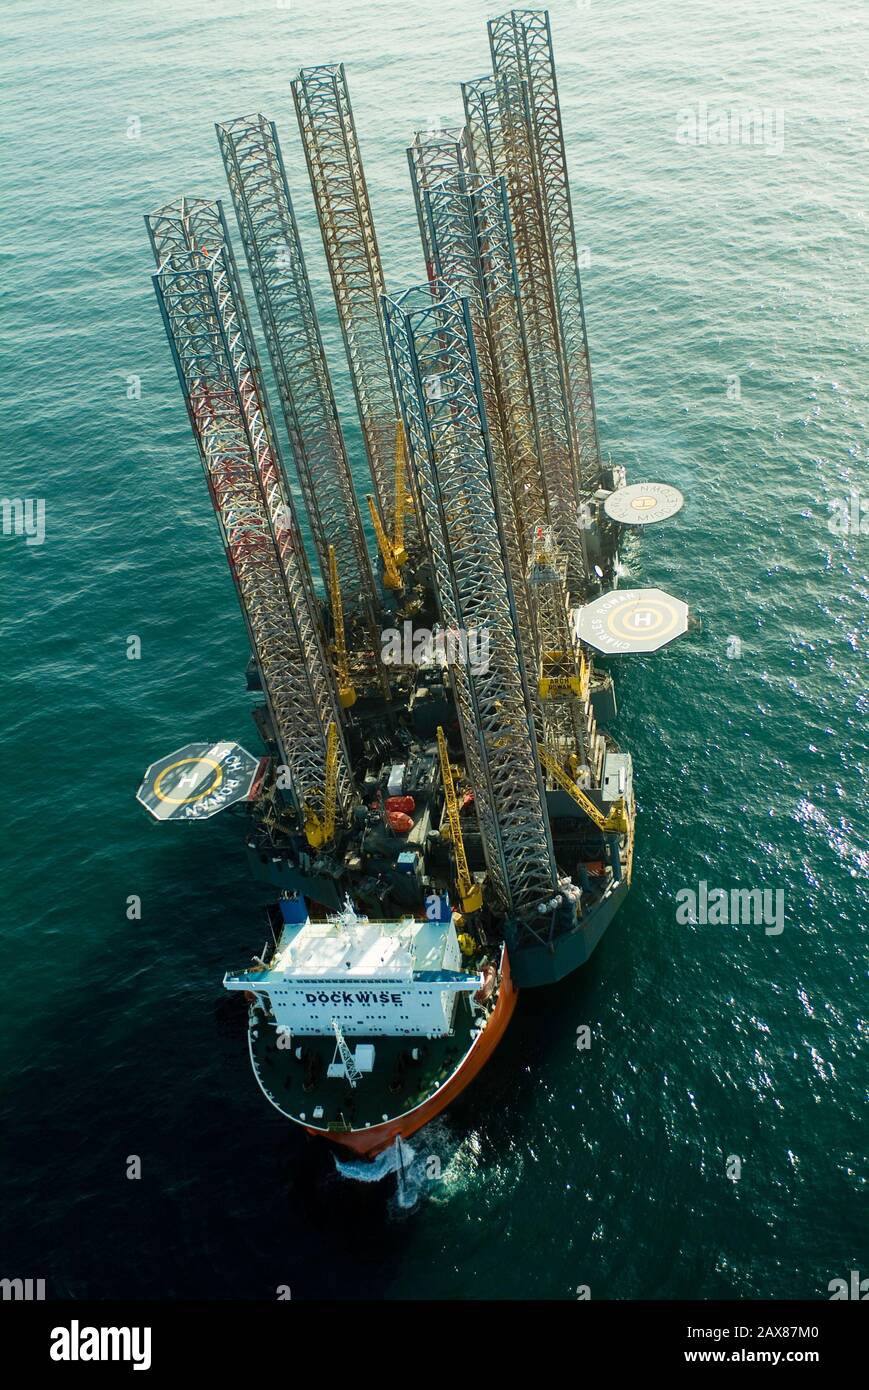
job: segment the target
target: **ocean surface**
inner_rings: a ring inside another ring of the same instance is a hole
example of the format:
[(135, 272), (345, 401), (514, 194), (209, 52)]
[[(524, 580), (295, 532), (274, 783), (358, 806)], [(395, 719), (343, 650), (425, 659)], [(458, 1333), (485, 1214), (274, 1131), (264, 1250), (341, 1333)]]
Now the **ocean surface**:
[[(573, 1299), (587, 1285), (593, 1298), (827, 1298), (829, 1280), (869, 1269), (865, 1193), (865, 928), (867, 913), (866, 533), (830, 530), (837, 499), (867, 499), (867, 16), (863, 1), (765, 0), (551, 3), (564, 120), (603, 445), (631, 476), (673, 483), (687, 495), (683, 513), (627, 548), (624, 584), (657, 585), (687, 600), (703, 626), (665, 652), (618, 664), (619, 738), (634, 755), (640, 809), (634, 891), (587, 969), (554, 990), (525, 994), (500, 1052), (462, 1100), (417, 1140), (403, 1205), (392, 1180), (364, 1185), (338, 1173), (331, 1149), (297, 1136), (264, 1101), (250, 1072), (240, 1013), (220, 988), (225, 968), (242, 966), (264, 940), (263, 899), (247, 879), (240, 820), (174, 828), (152, 822), (133, 798), (146, 765), (192, 739), (238, 739), (254, 750), (244, 632), (155, 303), (143, 214), (179, 194), (226, 196), (212, 123), (258, 109), (278, 121), (351, 451), (360, 470), (360, 440), (288, 88), (300, 64), (345, 61), (388, 281), (397, 290), (423, 278), (404, 148), (413, 129), (460, 118), (457, 82), (490, 68), (481, 0), (125, 2), (6, 0), (0, 45), (3, 497), (45, 500), (44, 543), (0, 535), (3, 694), (2, 1173), (0, 1276), (45, 1278), (50, 1296), (255, 1299), (288, 1284), (295, 1298)], [(676, 894), (701, 883), (784, 892), (784, 929), (677, 922)], [(764, 110), (763, 143), (691, 143), (689, 116)]]

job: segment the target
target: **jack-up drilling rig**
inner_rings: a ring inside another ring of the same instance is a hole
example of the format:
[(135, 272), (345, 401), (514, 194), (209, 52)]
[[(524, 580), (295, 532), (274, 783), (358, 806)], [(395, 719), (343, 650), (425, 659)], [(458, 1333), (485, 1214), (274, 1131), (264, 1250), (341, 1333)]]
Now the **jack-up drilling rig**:
[[(635, 812), (631, 759), (608, 731), (617, 711), (612, 676), (595, 654), (655, 649), (684, 630), (687, 609), (660, 591), (618, 591), (618, 547), (624, 527), (672, 514), (682, 500), (667, 484), (634, 485), (601, 457), (549, 22), (545, 12), (517, 11), (489, 23), (493, 74), (463, 84), (464, 126), (415, 134), (407, 155), (428, 280), (402, 292), (387, 290), (343, 64), (302, 69), (291, 88), (364, 442), (364, 458), (351, 461), (342, 430), (275, 124), (258, 113), (218, 124), (217, 137), (277, 392), (293, 473), (288, 474), (220, 201), (183, 197), (146, 218), (157, 269), (153, 281), (252, 649), (247, 686), (262, 697), (253, 714), (266, 754), (257, 760), (236, 744), (191, 744), (148, 768), (138, 797), (158, 819), (195, 820), (241, 802), (253, 874), (280, 896), (268, 911), (271, 945), (223, 984), (248, 998), (251, 1064), (265, 1095), (287, 1117), (368, 1157), (421, 1127), (477, 1074), (507, 1027), (519, 989), (556, 982), (588, 960), (631, 885)], [(366, 498), (380, 566), (372, 564), (356, 483)], [(313, 553), (307, 557), (293, 491), (301, 496)]]

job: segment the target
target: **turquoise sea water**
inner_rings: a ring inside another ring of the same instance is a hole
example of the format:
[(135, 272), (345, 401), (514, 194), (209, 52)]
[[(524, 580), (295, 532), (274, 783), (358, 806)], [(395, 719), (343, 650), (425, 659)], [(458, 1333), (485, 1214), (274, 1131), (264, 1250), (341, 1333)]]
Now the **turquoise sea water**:
[[(298, 1297), (572, 1298), (586, 1284), (594, 1298), (826, 1297), (829, 1280), (869, 1266), (865, 1209), (865, 1072), (866, 772), (866, 535), (830, 532), (831, 503), (869, 490), (867, 419), (867, 16), (860, 0), (715, 3), (552, 0), (552, 18), (579, 241), (591, 255), (583, 276), (603, 444), (631, 475), (674, 483), (686, 492), (685, 512), (628, 550), (625, 583), (656, 584), (690, 601), (703, 629), (665, 653), (620, 665), (618, 735), (634, 756), (641, 811), (634, 892), (583, 976), (523, 998), (505, 1042), (482, 1078), (414, 1147), (442, 1165), (409, 1212), (397, 1208), (390, 1184), (364, 1187), (337, 1174), (330, 1151), (296, 1137), (263, 1100), (250, 1073), (240, 1020), (219, 986), (224, 969), (244, 963), (264, 938), (260, 901), (246, 877), (238, 822), (174, 829), (150, 823), (133, 798), (143, 768), (189, 739), (236, 738), (255, 748), (243, 682), (246, 642), (153, 296), (142, 213), (179, 194), (224, 195), (212, 122), (260, 108), (278, 121), (351, 448), (360, 449), (288, 85), (300, 64), (345, 60), (387, 275), (395, 289), (422, 278), (404, 147), (413, 128), (460, 117), (456, 81), (489, 70), (484, 19), (497, 11), (478, 0), (262, 3), (8, 3), (0, 48), (3, 497), (45, 499), (45, 543), (2, 536), (4, 795), (2, 1276), (44, 1277), (56, 1297), (269, 1297), (283, 1283)], [(785, 891), (785, 929), (677, 924), (674, 895), (699, 883)], [(784, 147), (677, 143), (678, 114), (703, 102), (711, 109), (768, 108)], [(126, 920), (128, 896), (142, 898), (142, 921)], [(142, 1181), (125, 1178), (131, 1154), (142, 1157)], [(141, 661), (126, 659), (129, 636), (141, 637)], [(576, 1049), (581, 1024), (592, 1028), (591, 1050)]]

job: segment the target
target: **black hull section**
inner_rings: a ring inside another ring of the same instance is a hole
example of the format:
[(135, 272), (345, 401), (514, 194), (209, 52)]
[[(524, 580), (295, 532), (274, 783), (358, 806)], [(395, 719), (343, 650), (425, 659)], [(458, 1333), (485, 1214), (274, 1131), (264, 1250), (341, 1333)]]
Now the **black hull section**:
[(515, 927), (511, 923), (504, 924), (513, 980), (518, 989), (534, 988), (557, 983), (587, 962), (625, 899), (629, 890), (629, 883), (623, 878), (583, 919), (572, 931), (560, 933), (551, 944), (529, 942), (527, 935), (523, 935), (521, 945), (517, 939)]

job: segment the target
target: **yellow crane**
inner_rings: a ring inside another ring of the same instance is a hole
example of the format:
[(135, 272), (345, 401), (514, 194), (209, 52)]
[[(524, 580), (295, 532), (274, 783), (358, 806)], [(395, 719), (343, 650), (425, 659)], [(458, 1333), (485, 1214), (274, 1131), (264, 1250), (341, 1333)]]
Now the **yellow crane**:
[(455, 858), (457, 887), (463, 912), (470, 913), (480, 909), (483, 900), (480, 885), (470, 876), (463, 840), (458, 803), (446, 739), (442, 726), (437, 727), (437, 737), (446, 809)]
[(562, 769), (554, 758), (540, 749), (540, 760), (559, 786), (580, 806), (599, 829), (606, 832), (628, 833), (631, 828), (623, 797), (614, 803), (607, 817), (586, 794)]
[(356, 702), (357, 694), (350, 677), (346, 643), (343, 607), (334, 545), (329, 545), (328, 552), (330, 597), (334, 637), (332, 651), (338, 688), (339, 700), (342, 708), (349, 708)]
[(375, 499), (372, 495), (367, 495), (366, 499), (371, 517), (372, 523), (383, 563), (383, 582), (385, 587), (392, 590), (398, 590), (402, 588), (402, 580), (393, 554), (392, 545), (386, 533)]
[(405, 517), (408, 499), (406, 476), (407, 457), (404, 430), (401, 420), (396, 420), (394, 470), (394, 533), (392, 545), (394, 562), (400, 569), (407, 561), (408, 557), (404, 542), (405, 530)]
[(331, 721), (327, 732), (325, 770), (325, 785), (323, 793), (323, 809), (322, 817), (310, 803), (306, 803), (304, 822), (306, 837), (311, 848), (320, 849), (334, 838), (336, 827), (338, 764), (338, 732), (336, 724)]
[(408, 556), (404, 541), (405, 531), (405, 518), (408, 500), (406, 477), (406, 467), (407, 459), (403, 424), (399, 419), (396, 423), (394, 469), (394, 528), (392, 540), (388, 536), (375, 499), (372, 495), (367, 495), (366, 499), (384, 567), (383, 580), (385, 587), (394, 590), (402, 589), (400, 569), (407, 562)]

